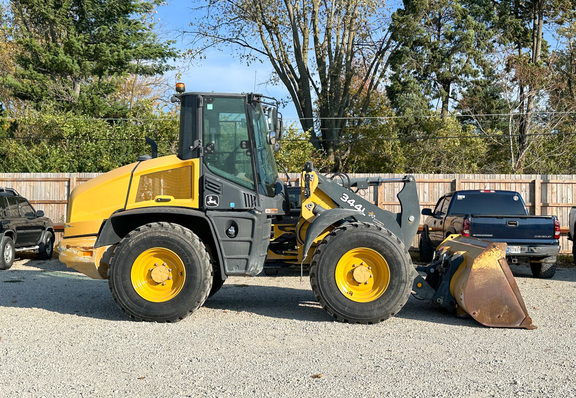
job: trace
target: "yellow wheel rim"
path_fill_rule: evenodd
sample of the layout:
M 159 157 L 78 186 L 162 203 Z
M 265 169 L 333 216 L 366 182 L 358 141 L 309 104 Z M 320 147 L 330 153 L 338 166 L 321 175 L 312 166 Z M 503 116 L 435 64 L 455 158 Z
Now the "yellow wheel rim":
M 153 302 L 163 302 L 168 301 L 177 296 L 182 289 L 186 278 L 186 274 L 184 264 L 179 256 L 171 250 L 164 248 L 157 247 L 146 250 L 137 257 L 132 266 L 131 275 L 131 279 L 132 285 L 137 293 L 144 299 Z
M 338 262 L 335 272 L 335 278 L 338 288 L 343 295 L 352 301 L 364 303 L 373 301 L 377 299 L 387 290 L 390 280 L 390 269 L 388 264 L 384 257 L 379 253 L 369 248 L 361 247 L 350 250 L 343 255 Z

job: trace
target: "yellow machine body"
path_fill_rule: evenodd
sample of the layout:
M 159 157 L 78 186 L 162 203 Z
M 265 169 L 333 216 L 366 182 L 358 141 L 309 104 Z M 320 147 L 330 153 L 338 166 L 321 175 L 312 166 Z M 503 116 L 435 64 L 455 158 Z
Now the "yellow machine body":
M 183 161 L 175 156 L 166 156 L 124 166 L 101 175 L 77 187 L 70 196 L 67 220 L 62 241 L 59 248 L 59 257 L 66 265 L 95 279 L 105 278 L 108 264 L 106 253 L 108 246 L 94 247 L 103 224 L 116 211 L 150 207 L 175 206 L 186 208 L 198 208 L 198 190 L 199 160 L 195 159 Z

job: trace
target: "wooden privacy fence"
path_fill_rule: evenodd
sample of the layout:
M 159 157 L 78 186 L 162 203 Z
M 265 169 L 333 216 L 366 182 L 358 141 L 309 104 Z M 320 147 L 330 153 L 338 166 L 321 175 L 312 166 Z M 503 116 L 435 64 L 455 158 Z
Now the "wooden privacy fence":
M 452 190 L 465 189 L 498 189 L 518 191 L 524 199 L 531 214 L 556 215 L 560 221 L 562 228 L 561 247 L 563 252 L 567 253 L 571 252 L 572 243 L 567 238 L 569 209 L 576 204 L 576 175 L 515 175 L 493 174 L 489 175 L 467 174 L 413 174 L 417 182 L 417 188 L 421 207 L 433 207 L 440 196 Z M 10 187 L 15 189 L 29 200 L 36 209 L 41 209 L 57 224 L 58 239 L 65 223 L 68 196 L 75 187 L 100 174 L 96 173 L 0 173 L 0 186 Z M 358 192 L 365 198 L 385 209 L 394 212 L 401 211 L 396 196 L 402 186 L 398 181 L 371 188 Z M 349 178 L 372 176 L 384 178 L 402 178 L 404 174 L 349 174 Z M 299 185 L 300 174 L 289 174 L 292 184 Z

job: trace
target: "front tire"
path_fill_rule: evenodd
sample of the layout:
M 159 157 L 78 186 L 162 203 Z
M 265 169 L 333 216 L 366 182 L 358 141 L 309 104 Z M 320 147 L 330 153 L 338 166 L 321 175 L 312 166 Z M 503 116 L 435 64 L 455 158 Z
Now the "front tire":
M 312 288 L 318 300 L 326 311 L 340 321 L 367 324 L 381 322 L 396 314 L 406 303 L 410 294 L 415 271 L 409 255 L 403 243 L 389 231 L 368 223 L 350 223 L 334 230 L 320 243 L 314 254 L 310 271 L 310 277 Z
M 132 318 L 139 321 L 172 322 L 183 319 L 202 305 L 208 296 L 212 286 L 213 275 L 208 253 L 202 242 L 192 231 L 179 225 L 163 222 L 146 224 L 136 229 L 127 235 L 118 245 L 111 260 L 109 274 L 109 285 L 113 298 L 121 309 Z
M 15 257 L 15 250 L 13 241 L 11 237 L 7 236 L 3 236 L 0 242 L 0 270 L 6 270 L 12 267 Z

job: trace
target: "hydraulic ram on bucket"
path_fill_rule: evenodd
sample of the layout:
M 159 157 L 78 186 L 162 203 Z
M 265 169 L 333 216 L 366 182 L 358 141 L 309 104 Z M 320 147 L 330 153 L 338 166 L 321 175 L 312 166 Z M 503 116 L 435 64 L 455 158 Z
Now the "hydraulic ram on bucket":
M 458 235 L 451 235 L 437 249 L 436 260 L 428 266 L 418 267 L 418 271 L 427 273 L 425 279 L 419 276 L 415 280 L 413 290 L 420 297 L 428 299 L 443 307 L 461 314 L 467 314 L 483 325 L 491 327 L 501 327 L 535 329 L 522 298 L 516 282 L 506 260 L 506 244 L 490 242 Z

